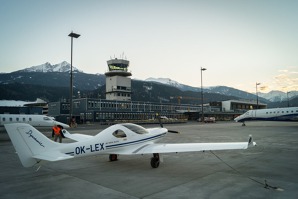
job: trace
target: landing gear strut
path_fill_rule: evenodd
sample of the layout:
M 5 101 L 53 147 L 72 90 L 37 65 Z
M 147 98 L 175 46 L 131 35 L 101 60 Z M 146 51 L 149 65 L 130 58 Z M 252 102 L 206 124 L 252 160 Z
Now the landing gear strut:
M 118 159 L 118 155 L 116 154 L 110 154 L 109 156 L 109 160 L 112 161 L 117 161 Z
M 151 164 L 152 168 L 158 168 L 160 163 L 159 153 L 158 155 L 158 153 L 154 153 L 152 158 L 151 159 Z
M 244 123 L 243 121 L 242 126 L 246 126 L 245 121 Z

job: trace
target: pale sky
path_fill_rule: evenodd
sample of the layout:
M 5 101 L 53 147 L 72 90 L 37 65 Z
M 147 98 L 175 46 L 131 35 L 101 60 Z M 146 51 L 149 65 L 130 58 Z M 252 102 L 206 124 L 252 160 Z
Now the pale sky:
M 81 35 L 78 39 L 74 39 L 73 65 L 87 73 L 105 73 L 107 69 L 106 61 L 113 57 L 121 58 L 122 54 L 130 61 L 129 69 L 132 73 L 132 78 L 144 80 L 150 77 L 159 77 L 168 78 L 190 86 L 201 87 L 200 67 L 208 68 L 203 73 L 203 86 L 210 86 L 224 85 L 251 92 L 255 92 L 256 82 L 261 82 L 260 89 L 264 87 L 263 93 L 272 90 L 292 91 L 298 89 L 298 0 L 292 0 L 146 0 L 18 0 L 0 0 L 0 72 L 10 72 L 48 62 L 55 64 L 65 61 L 70 62 L 70 38 L 68 34 L 72 31 Z

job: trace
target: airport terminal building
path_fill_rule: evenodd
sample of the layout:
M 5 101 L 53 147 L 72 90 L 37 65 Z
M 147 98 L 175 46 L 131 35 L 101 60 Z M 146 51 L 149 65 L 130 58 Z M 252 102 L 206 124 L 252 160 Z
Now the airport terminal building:
M 201 105 L 185 104 L 166 104 L 135 101 L 124 101 L 100 99 L 88 98 L 73 99 L 73 116 L 75 116 L 78 123 L 93 122 L 99 122 L 103 123 L 110 122 L 126 122 L 145 123 L 150 121 L 156 119 L 156 113 L 170 119 L 174 122 L 190 120 L 196 120 L 202 116 L 202 109 Z M 218 120 L 231 120 L 248 110 L 253 109 L 257 106 L 256 102 L 241 101 L 233 100 L 227 100 L 229 101 L 216 102 L 205 104 L 203 107 L 204 117 L 214 117 Z M 69 121 L 69 102 L 61 101 L 57 102 L 53 102 L 49 103 L 49 115 L 54 117 L 63 122 Z M 266 104 L 258 103 L 259 108 L 266 108 Z
M 132 74 L 128 70 L 129 64 L 129 60 L 119 59 L 115 58 L 107 61 L 109 71 L 105 73 L 106 77 L 106 99 L 82 98 L 73 99 L 73 111 L 71 115 L 75 117 L 78 123 L 93 122 L 99 122 L 103 123 L 112 122 L 127 122 L 144 123 L 156 120 L 156 113 L 173 122 L 184 122 L 187 120 L 196 120 L 202 116 L 202 105 L 186 104 L 155 103 L 136 101 L 131 101 L 131 79 L 129 78 Z M 266 104 L 258 103 L 247 101 L 228 100 L 228 101 L 208 103 L 203 105 L 203 112 L 205 117 L 214 117 L 218 120 L 231 120 L 237 116 L 250 109 L 262 108 L 266 108 Z M 61 101 L 57 102 L 52 102 L 48 104 L 48 115 L 56 117 L 57 121 L 66 122 L 70 121 L 70 103 L 66 101 Z
M 8 100 L 0 100 L 0 114 L 37 114 L 42 115 L 40 114 L 47 115 L 48 113 L 48 104 L 47 102 L 39 98 L 35 100 L 37 101 L 28 102 L 30 101 L 26 101 Z

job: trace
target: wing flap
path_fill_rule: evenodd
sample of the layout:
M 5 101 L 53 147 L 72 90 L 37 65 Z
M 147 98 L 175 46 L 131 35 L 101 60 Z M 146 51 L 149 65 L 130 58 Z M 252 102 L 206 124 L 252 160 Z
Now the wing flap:
M 135 154 L 139 154 L 160 153 L 167 153 L 186 152 L 204 151 L 213 150 L 224 150 L 243 149 L 247 149 L 248 147 L 248 143 L 246 142 L 236 142 L 234 143 L 195 143 L 175 144 L 151 144 L 134 151 L 133 153 Z
M 148 144 L 141 147 L 134 151 L 133 154 L 140 154 L 159 153 L 167 153 L 188 152 L 202 151 L 217 150 L 229 150 L 242 149 L 246 149 L 250 147 L 256 146 L 256 144 L 253 140 L 252 136 L 250 134 L 248 142 L 236 142 L 216 143 L 189 143 L 169 144 L 163 143 L 152 144 Z

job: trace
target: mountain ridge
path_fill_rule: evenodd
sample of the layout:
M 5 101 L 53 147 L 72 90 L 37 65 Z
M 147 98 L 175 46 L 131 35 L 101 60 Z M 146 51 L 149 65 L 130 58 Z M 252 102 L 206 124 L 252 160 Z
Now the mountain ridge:
M 69 87 L 69 80 L 70 64 L 64 60 L 63 62 L 56 64 L 52 64 L 48 62 L 40 65 L 30 67 L 20 70 L 9 73 L 0 73 L 0 84 L 9 84 L 13 83 L 28 84 L 33 84 L 55 87 Z M 87 74 L 75 67 L 73 67 L 74 79 L 74 86 L 78 91 L 82 90 L 89 91 L 97 89 L 105 84 L 105 76 L 102 74 Z M 210 87 L 204 87 L 203 90 L 204 93 L 212 93 L 234 97 L 241 99 L 255 100 L 257 95 L 230 87 L 224 86 L 212 86 Z M 149 84 L 153 82 L 160 84 L 174 87 L 184 92 L 201 92 L 201 88 L 185 85 L 178 82 L 169 78 L 155 78 L 151 77 L 144 80 L 136 80 L 139 81 L 143 81 Z M 287 101 L 289 95 L 289 98 L 293 98 L 298 95 L 298 91 L 293 91 L 286 93 L 279 91 L 271 91 L 268 93 L 263 93 L 259 92 L 258 94 L 260 98 L 264 98 L 272 102 L 276 102 Z M 83 84 L 80 82 L 84 82 Z
M 246 96 L 245 98 L 251 99 L 255 99 L 256 98 L 256 94 L 247 92 L 237 89 L 231 87 L 223 86 L 212 86 L 208 87 L 203 87 L 203 92 L 209 92 L 218 93 L 226 95 L 233 96 L 241 97 Z M 292 91 L 288 92 L 288 96 L 287 93 L 280 91 L 271 91 L 267 93 L 264 93 L 258 92 L 258 96 L 266 99 L 270 101 L 271 102 L 276 102 L 285 101 L 294 97 L 298 96 L 298 91 Z M 173 86 L 180 89 L 184 91 L 189 91 L 200 92 L 201 88 L 194 87 L 182 84 L 176 81 L 169 78 L 155 78 L 151 77 L 146 79 L 145 80 L 145 81 L 150 82 L 155 82 L 167 85 Z
M 68 62 L 64 61 L 63 62 L 56 64 L 52 65 L 51 63 L 47 62 L 43 64 L 26 68 L 21 70 L 15 71 L 13 72 L 45 72 L 43 73 L 52 72 L 70 72 L 71 68 L 71 66 Z M 83 71 L 81 71 L 77 68 L 73 66 L 73 72 L 82 72 L 83 74 Z

